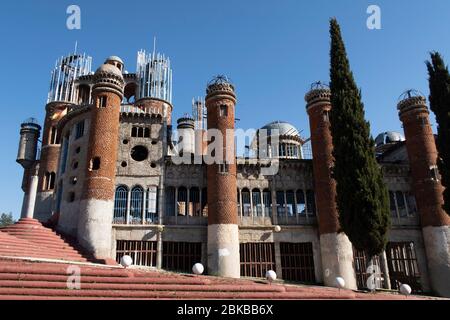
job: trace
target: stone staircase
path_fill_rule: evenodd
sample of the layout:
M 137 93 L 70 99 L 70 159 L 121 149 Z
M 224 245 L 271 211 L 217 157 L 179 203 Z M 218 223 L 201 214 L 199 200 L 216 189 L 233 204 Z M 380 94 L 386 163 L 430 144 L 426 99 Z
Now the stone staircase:
M 89 255 L 82 253 L 80 248 L 75 245 L 69 240 L 64 238 L 52 230 L 43 226 L 38 220 L 24 218 L 20 220 L 16 224 L 0 229 L 0 256 L 40 258 L 82 262 L 95 261 Z
M 355 298 L 355 293 L 351 291 L 328 288 L 318 288 L 291 286 L 246 280 L 226 279 L 213 277 L 178 274 L 153 270 L 124 269 L 120 267 L 112 267 L 97 265 L 78 264 L 76 266 L 80 272 L 80 289 L 68 289 L 68 281 L 74 269 L 67 269 L 75 265 L 47 262 L 25 261 L 21 260 L 0 258 L 0 300 L 11 299 L 251 299 L 327 299 L 331 298 L 346 299 Z

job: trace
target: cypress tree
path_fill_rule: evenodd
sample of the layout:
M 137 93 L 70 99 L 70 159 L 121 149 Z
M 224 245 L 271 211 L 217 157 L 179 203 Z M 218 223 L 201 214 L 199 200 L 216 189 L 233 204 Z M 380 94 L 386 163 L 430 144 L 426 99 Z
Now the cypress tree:
M 438 52 L 430 52 L 431 60 L 426 62 L 429 75 L 429 81 L 430 95 L 429 97 L 431 110 L 434 112 L 438 126 L 437 146 L 439 158 L 437 162 L 441 177 L 442 184 L 445 188 L 444 193 L 444 209 L 450 216 L 450 74 L 441 56 Z
M 390 226 L 390 214 L 387 188 L 384 183 L 381 169 L 376 160 L 375 153 L 375 143 L 370 134 L 370 124 L 364 120 L 364 108 L 361 98 L 361 93 L 356 84 L 348 60 L 339 25 L 335 18 L 330 20 L 331 48 L 330 55 L 331 61 L 330 74 L 331 104 L 330 121 L 334 147 L 333 154 L 335 161 L 333 171 L 333 176 L 337 184 L 337 203 L 341 228 L 346 234 L 356 249 L 365 251 L 370 257 L 383 252 L 387 243 L 387 233 Z

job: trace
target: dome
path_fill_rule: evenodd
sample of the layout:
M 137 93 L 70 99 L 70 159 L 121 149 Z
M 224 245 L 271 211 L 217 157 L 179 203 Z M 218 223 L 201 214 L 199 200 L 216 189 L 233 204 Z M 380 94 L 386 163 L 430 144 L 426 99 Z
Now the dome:
M 111 56 L 107 58 L 106 62 L 113 61 L 121 63 L 123 65 L 124 63 L 122 59 L 120 57 L 116 56 Z
M 386 144 L 400 142 L 405 140 L 404 136 L 400 133 L 392 131 L 388 131 L 378 135 L 375 140 L 376 147 L 377 146 L 378 146 Z
M 269 131 L 267 133 L 269 136 L 272 135 L 272 130 L 278 130 L 278 135 L 294 136 L 298 137 L 300 135 L 297 129 L 291 124 L 287 122 L 281 121 L 274 121 L 262 127 L 261 129 L 265 129 Z
M 106 74 L 112 74 L 117 76 L 122 77 L 122 73 L 116 66 L 109 64 L 104 64 L 98 68 L 95 73 L 95 75 Z

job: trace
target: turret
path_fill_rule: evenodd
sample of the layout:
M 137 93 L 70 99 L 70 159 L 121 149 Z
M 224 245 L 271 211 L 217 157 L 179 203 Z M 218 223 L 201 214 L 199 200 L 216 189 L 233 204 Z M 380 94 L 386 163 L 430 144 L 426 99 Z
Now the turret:
M 207 165 L 208 207 L 208 274 L 226 277 L 240 278 L 240 270 L 239 239 L 237 205 L 236 160 L 234 138 L 236 97 L 234 87 L 226 77 L 218 76 L 208 83 L 206 101 L 208 130 L 216 129 L 221 133 L 221 137 L 216 137 L 216 141 L 222 142 L 222 150 L 216 150 L 216 156 L 223 151 L 223 158 Z
M 20 138 L 18 153 L 16 161 L 25 169 L 29 168 L 35 163 L 37 154 L 38 146 L 38 141 L 40 134 L 41 127 L 33 117 L 21 123 Z
M 331 171 L 334 161 L 332 154 L 333 150 L 333 145 L 329 119 L 329 113 L 331 109 L 331 90 L 325 85 L 319 82 L 312 85 L 311 90 L 306 94 L 305 99 L 307 103 L 306 108 L 309 116 L 311 135 L 311 140 L 313 159 L 313 166 L 316 200 L 318 216 L 322 262 L 324 274 L 324 283 L 328 286 L 336 286 L 335 277 L 342 277 L 345 281 L 346 287 L 350 289 L 356 289 L 356 278 L 353 266 L 353 254 L 352 245 L 348 238 L 340 229 L 336 200 L 336 182 L 331 176 Z
M 177 145 L 178 151 L 184 154 L 195 154 L 195 124 L 194 119 L 187 115 L 177 120 L 177 128 L 179 140 Z
M 80 214 L 77 233 L 78 242 L 98 259 L 108 259 L 111 254 L 111 235 L 113 211 L 117 154 L 119 131 L 119 121 L 121 101 L 123 97 L 124 81 L 121 70 L 108 59 L 96 72 L 93 77 L 94 85 L 92 95 L 94 103 L 91 112 L 91 119 L 87 157 L 88 164 L 80 204 Z
M 450 218 L 443 209 L 443 187 L 440 181 L 440 177 L 437 167 L 438 154 L 435 142 L 435 138 L 429 120 L 429 113 L 425 97 L 415 90 L 409 90 L 402 95 L 397 107 L 404 130 L 413 183 L 413 188 L 420 217 L 432 289 L 441 296 L 450 297 L 450 247 L 447 242 L 450 237 Z

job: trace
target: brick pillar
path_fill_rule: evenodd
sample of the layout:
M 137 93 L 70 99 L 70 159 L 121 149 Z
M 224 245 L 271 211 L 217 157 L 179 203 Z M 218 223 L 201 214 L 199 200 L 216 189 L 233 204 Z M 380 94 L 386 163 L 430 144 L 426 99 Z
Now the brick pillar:
M 87 169 L 80 205 L 80 215 L 78 225 L 78 242 L 98 259 L 106 259 L 111 257 L 111 234 L 114 203 L 116 166 L 118 145 L 120 107 L 123 95 L 124 80 L 120 70 L 115 66 L 108 64 L 103 64 L 96 72 L 94 76 L 93 97 L 93 104 L 91 112 L 91 121 L 89 137 L 89 145 L 87 155 Z
M 208 207 L 208 274 L 225 277 L 240 278 L 239 234 L 238 225 L 237 202 L 236 165 L 234 138 L 236 96 L 234 92 L 234 87 L 224 78 L 218 77 L 208 85 L 206 100 L 208 129 L 218 129 L 222 134 L 224 162 L 228 165 L 224 168 L 216 162 L 207 165 Z
M 432 130 L 429 120 L 429 113 L 425 98 L 421 96 L 413 96 L 409 95 L 398 104 L 399 116 L 404 128 L 407 149 L 413 181 L 413 191 L 415 195 L 421 222 L 432 290 L 442 296 L 450 297 L 450 218 L 443 209 L 443 188 L 437 168 L 437 161 L 438 155 Z
M 46 188 L 46 173 L 53 173 L 57 174 L 61 147 L 61 137 L 58 128 L 59 121 L 64 114 L 66 109 L 70 104 L 65 102 L 51 102 L 46 107 L 46 113 L 42 141 L 41 153 L 39 162 L 38 183 L 38 187 L 36 199 L 35 218 L 45 223 L 52 215 L 54 195 L 55 189 L 50 189 Z
M 330 101 L 331 93 L 329 89 L 325 87 L 320 87 L 311 91 L 305 96 L 310 123 L 312 151 L 313 155 L 313 168 L 319 228 L 324 283 L 328 286 L 336 286 L 335 280 L 338 276 L 344 278 L 347 288 L 352 289 L 357 289 L 355 272 L 353 266 L 353 254 L 352 245 L 348 238 L 344 233 L 340 231 L 336 201 L 336 185 L 335 180 L 331 178 L 331 170 L 334 160 L 332 156 L 333 147 L 329 119 L 329 112 L 331 109 L 331 103 Z

